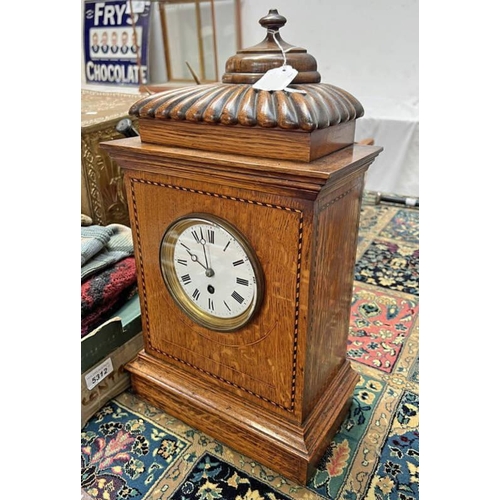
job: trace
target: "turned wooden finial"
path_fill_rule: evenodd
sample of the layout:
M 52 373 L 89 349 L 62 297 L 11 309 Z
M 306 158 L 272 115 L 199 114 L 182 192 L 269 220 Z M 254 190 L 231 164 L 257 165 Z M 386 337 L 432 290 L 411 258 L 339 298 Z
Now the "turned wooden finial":
M 282 49 L 287 51 L 286 55 L 287 63 L 293 67 L 299 72 L 292 83 L 317 83 L 321 82 L 321 76 L 317 70 L 317 63 L 314 57 L 307 53 L 306 49 L 290 44 L 282 39 L 279 30 L 286 24 L 287 19 L 278 13 L 277 9 L 271 9 L 268 14 L 259 20 L 260 25 L 267 30 L 266 38 L 257 45 L 240 50 L 227 60 L 224 74 L 222 78 L 222 83 L 241 83 L 252 84 L 259 80 L 268 70 L 281 66 L 284 62 Z
M 278 13 L 277 9 L 271 9 L 268 14 L 260 19 L 259 22 L 263 28 L 267 28 L 267 30 L 277 31 L 285 25 L 288 20 L 283 16 Z
M 284 49 L 288 49 L 292 47 L 292 46 L 282 40 L 279 30 L 286 24 L 287 20 L 286 18 L 278 13 L 277 9 L 271 9 L 267 15 L 263 17 L 259 20 L 260 25 L 267 30 L 267 36 L 265 40 L 260 44 L 255 47 L 262 47 L 263 44 L 267 44 L 272 48 L 277 47 L 276 42 L 277 40 Z

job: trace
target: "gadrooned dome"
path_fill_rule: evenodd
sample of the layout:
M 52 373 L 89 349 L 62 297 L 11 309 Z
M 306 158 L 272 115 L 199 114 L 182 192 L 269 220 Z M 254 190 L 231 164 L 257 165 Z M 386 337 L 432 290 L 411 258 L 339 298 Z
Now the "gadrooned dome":
M 310 132 L 314 130 L 328 127 L 352 120 L 363 116 L 364 110 L 359 101 L 346 91 L 329 84 L 297 84 L 289 86 L 296 90 L 303 90 L 305 94 L 283 91 L 270 91 L 256 90 L 249 84 L 221 84 L 201 85 L 171 90 L 147 96 L 136 103 L 130 108 L 130 114 L 142 118 L 182 120 L 190 122 L 200 122 L 212 124 L 237 125 L 248 127 L 258 126 L 267 128 L 298 129 Z
M 279 30 L 286 23 L 286 19 L 273 9 L 258 22 L 268 31 L 266 37 L 260 44 L 239 51 L 226 62 L 226 70 L 221 83 L 199 85 L 164 91 L 142 98 L 128 110 L 131 115 L 147 119 L 171 120 L 251 127 L 277 128 L 292 130 L 312 131 L 341 124 L 361 117 L 364 113 L 361 103 L 349 93 L 333 85 L 320 83 L 321 77 L 317 70 L 316 59 L 304 49 L 289 44 L 281 38 Z M 268 91 L 255 89 L 252 85 L 271 69 L 278 68 L 286 63 L 298 71 L 296 77 L 285 90 Z

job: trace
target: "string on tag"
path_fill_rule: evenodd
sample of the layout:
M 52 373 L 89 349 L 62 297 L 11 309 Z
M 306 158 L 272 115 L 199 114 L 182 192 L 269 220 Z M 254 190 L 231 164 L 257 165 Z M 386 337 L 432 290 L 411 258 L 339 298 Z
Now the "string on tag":
M 278 40 L 276 36 L 276 35 L 280 31 L 272 30 L 268 30 L 269 33 L 271 33 L 275 42 L 278 46 L 282 53 L 283 59 L 283 65 L 281 66 L 286 66 L 287 61 L 286 54 L 286 53 L 294 48 L 293 46 L 285 50 L 281 45 Z
M 306 94 L 305 90 L 289 88 L 288 84 L 292 82 L 295 77 L 299 72 L 291 66 L 287 64 L 286 52 L 296 48 L 292 46 L 285 50 L 279 42 L 276 36 L 279 31 L 271 30 L 267 31 L 271 33 L 276 44 L 279 48 L 283 57 L 283 62 L 282 66 L 270 69 L 256 82 L 251 86 L 257 90 L 263 90 L 272 91 L 283 90 L 287 92 L 295 93 Z
M 268 29 L 268 32 L 271 33 L 275 42 L 281 51 L 283 58 L 283 62 L 282 67 L 284 71 L 287 64 L 286 52 L 287 52 L 295 48 L 296 47 L 292 46 L 285 50 L 281 45 L 278 40 L 276 36 L 277 33 L 278 35 L 278 31 Z M 294 93 L 297 93 L 306 94 L 305 90 L 293 89 L 289 87 L 285 87 L 283 90 Z

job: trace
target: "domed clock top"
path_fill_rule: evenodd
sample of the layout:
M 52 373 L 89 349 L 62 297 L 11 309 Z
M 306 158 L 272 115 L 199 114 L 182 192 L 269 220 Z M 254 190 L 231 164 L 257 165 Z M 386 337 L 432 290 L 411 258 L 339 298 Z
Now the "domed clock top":
M 220 83 L 192 86 L 169 90 L 144 97 L 130 108 L 131 115 L 146 119 L 169 120 L 229 126 L 258 127 L 311 132 L 349 122 L 363 116 L 364 111 L 360 102 L 348 92 L 334 85 L 322 83 L 315 58 L 303 48 L 292 46 L 281 38 L 279 30 L 286 22 L 286 18 L 273 9 L 259 22 L 267 31 L 266 38 L 255 46 L 241 50 L 227 60 L 225 72 Z M 253 85 L 269 70 L 283 65 L 286 57 L 286 64 L 298 71 L 289 88 L 299 92 L 289 92 L 285 90 L 269 91 L 254 89 Z

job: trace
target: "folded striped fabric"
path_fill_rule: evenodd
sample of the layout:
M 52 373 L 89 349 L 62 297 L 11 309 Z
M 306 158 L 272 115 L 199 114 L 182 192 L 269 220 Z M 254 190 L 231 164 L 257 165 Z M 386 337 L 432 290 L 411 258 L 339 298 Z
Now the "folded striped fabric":
M 96 273 L 125 258 L 133 255 L 133 243 L 131 229 L 125 225 L 117 224 L 111 224 L 106 226 L 102 226 L 94 225 L 81 227 L 81 279 L 83 280 Z
M 81 286 L 81 337 L 83 337 L 105 321 L 111 318 L 114 313 L 128 300 L 137 292 L 136 266 L 134 257 L 126 257 L 118 262 L 94 274 L 84 281 Z

